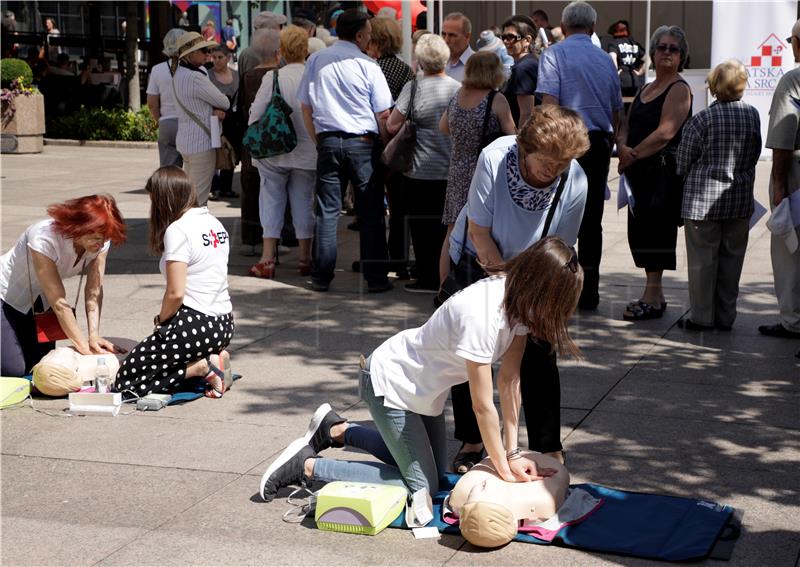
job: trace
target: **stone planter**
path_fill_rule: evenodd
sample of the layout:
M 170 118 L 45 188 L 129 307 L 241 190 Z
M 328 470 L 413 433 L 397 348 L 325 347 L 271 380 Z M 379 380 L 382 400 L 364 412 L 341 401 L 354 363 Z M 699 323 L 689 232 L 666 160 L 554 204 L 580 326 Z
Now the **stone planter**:
M 38 92 L 29 96 L 21 95 L 14 98 L 15 113 L 13 118 L 6 127 L 2 127 L 2 153 L 41 153 L 43 149 L 43 137 L 45 130 L 44 96 Z

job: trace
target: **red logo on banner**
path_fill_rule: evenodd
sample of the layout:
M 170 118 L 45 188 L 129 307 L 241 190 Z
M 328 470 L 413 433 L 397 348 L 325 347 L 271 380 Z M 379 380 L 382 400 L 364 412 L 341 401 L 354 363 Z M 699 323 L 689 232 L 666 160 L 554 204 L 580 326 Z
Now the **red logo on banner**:
M 783 54 L 787 47 L 785 43 L 774 33 L 770 33 L 767 38 L 754 50 L 755 54 L 751 55 L 747 67 L 748 78 L 747 91 L 752 96 L 771 96 L 778 82 L 784 73 L 783 64 Z
M 758 55 L 751 56 L 750 67 L 782 67 L 782 54 L 786 46 L 774 33 L 769 35 L 766 39 L 758 48 Z

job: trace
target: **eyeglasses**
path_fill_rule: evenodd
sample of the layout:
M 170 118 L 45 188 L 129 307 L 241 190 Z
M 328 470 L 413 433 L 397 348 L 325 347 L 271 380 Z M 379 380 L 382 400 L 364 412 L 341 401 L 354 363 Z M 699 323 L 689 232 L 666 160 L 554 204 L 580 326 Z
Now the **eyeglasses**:
M 578 261 L 578 257 L 574 247 L 570 247 L 572 254 L 570 260 L 564 264 L 563 268 L 568 268 L 573 274 L 577 273 L 579 264 Z
M 656 51 L 662 53 L 667 53 L 672 54 L 679 53 L 680 49 L 678 46 L 670 44 L 658 44 L 656 47 Z
M 501 37 L 502 41 L 510 43 L 515 43 L 521 40 L 522 36 L 517 34 L 507 33 L 506 34 L 502 34 Z
M 204 54 L 210 54 L 212 52 L 210 48 L 204 48 L 200 51 Z

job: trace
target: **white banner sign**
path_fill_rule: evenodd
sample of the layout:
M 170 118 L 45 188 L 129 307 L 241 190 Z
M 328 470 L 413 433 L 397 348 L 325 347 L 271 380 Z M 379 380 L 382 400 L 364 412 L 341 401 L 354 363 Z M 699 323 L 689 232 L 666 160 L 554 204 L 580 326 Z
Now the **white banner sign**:
M 738 59 L 744 63 L 748 71 L 749 81 L 743 100 L 759 110 L 761 121 L 762 139 L 766 140 L 769 109 L 774 91 L 782 75 L 795 67 L 791 44 L 786 40 L 797 17 L 797 0 L 759 0 L 743 1 L 713 0 L 711 68 L 729 58 Z M 763 148 L 762 153 L 769 151 Z

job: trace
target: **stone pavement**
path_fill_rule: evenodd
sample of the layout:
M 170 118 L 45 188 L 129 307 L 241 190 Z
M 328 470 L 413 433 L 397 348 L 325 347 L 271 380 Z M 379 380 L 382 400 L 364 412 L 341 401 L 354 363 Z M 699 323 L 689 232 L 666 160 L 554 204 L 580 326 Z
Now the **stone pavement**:
M 260 476 L 282 447 L 304 432 L 310 413 L 326 400 L 351 420 L 370 420 L 357 396 L 354 367 L 359 352 L 368 352 L 397 330 L 422 323 L 431 311 L 430 296 L 405 293 L 400 286 L 385 295 L 364 294 L 360 278 L 347 269 L 357 254 L 357 234 L 343 229 L 349 218 L 342 217 L 340 270 L 329 293 L 311 293 L 295 271 L 296 251 L 285 256 L 273 282 L 243 276 L 252 260 L 233 248 L 229 274 L 237 327 L 231 350 L 235 370 L 245 376 L 222 400 L 205 399 L 153 413 L 134 412 L 114 418 L 61 416 L 67 401 L 36 399 L 35 406 L 51 415 L 26 408 L 2 411 L 2 564 L 121 564 L 562 565 L 641 565 L 649 562 L 624 557 L 515 543 L 493 552 L 478 551 L 458 537 L 416 541 L 407 530 L 387 530 L 373 538 L 323 532 L 282 522 L 281 516 L 289 507 L 284 498 L 265 505 L 257 494 Z M 562 361 L 562 432 L 573 482 L 594 482 L 624 489 L 703 498 L 743 508 L 745 528 L 729 565 L 796 566 L 800 550 L 800 482 L 800 370 L 794 355 L 800 342 L 761 337 L 755 327 L 776 321 L 767 230 L 763 219 L 752 232 L 742 280 L 738 319 L 731 333 L 682 331 L 675 324 L 688 307 L 683 237 L 679 235 L 679 269 L 665 276 L 669 306 L 664 319 L 634 324 L 621 320 L 623 305 L 637 298 L 644 277 L 632 264 L 626 238 L 626 218 L 609 203 L 606 211 L 601 305 L 597 314 L 576 314 L 572 328 L 586 357 L 582 362 Z M 44 217 L 46 204 L 100 191 L 114 194 L 130 226 L 129 243 L 111 253 L 106 279 L 103 330 L 106 336 L 140 338 L 148 333 L 164 287 L 155 259 L 145 254 L 148 205 L 143 183 L 157 164 L 156 150 L 46 146 L 43 155 L 2 156 L 2 251 L 6 251 L 29 223 Z M 236 201 L 210 204 L 237 242 L 240 226 Z M 769 162 L 758 165 L 757 197 L 765 205 Z

